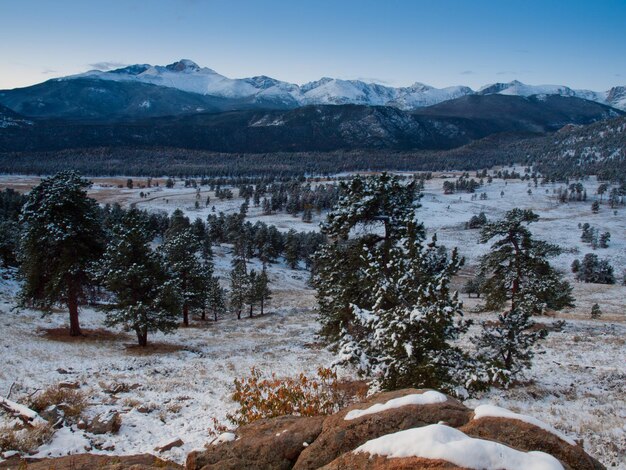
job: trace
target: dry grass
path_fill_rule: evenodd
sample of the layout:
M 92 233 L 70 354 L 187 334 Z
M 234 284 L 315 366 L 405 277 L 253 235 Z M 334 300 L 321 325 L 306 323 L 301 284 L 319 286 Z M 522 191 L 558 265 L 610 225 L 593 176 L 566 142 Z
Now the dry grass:
M 26 426 L 18 425 L 14 427 L 4 427 L 0 428 L 0 451 L 17 451 L 25 453 L 31 451 L 48 442 L 54 433 L 52 425 L 46 423 L 30 426 Z
M 38 328 L 37 333 L 50 340 L 70 343 L 85 342 L 111 342 L 129 340 L 130 336 L 126 333 L 113 331 L 102 328 L 94 329 L 82 329 L 82 336 L 69 336 L 69 328 L 60 328 Z
M 136 344 L 125 344 L 126 349 L 126 353 L 131 355 L 138 356 L 144 356 L 156 354 L 167 354 L 180 351 L 185 349 L 185 346 L 178 344 L 169 343 L 161 342 L 157 342 L 151 343 L 149 342 L 147 346 L 143 347 Z
M 29 405 L 34 411 L 41 412 L 51 406 L 56 406 L 63 411 L 63 416 L 67 422 L 72 423 L 79 421 L 87 405 L 87 400 L 84 392 L 78 390 L 62 387 L 59 385 L 54 385 L 35 395 Z

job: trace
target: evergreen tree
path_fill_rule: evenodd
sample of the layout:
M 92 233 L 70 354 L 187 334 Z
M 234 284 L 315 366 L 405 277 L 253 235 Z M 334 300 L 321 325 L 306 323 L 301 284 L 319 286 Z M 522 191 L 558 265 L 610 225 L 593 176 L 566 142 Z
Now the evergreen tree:
M 285 251 L 284 256 L 288 266 L 292 269 L 296 269 L 298 267 L 299 253 L 299 245 L 297 237 L 297 233 L 292 229 L 290 229 L 287 234 L 285 242 Z
M 183 322 L 185 326 L 189 326 L 189 315 L 190 311 L 204 310 L 204 298 L 207 292 L 209 279 L 212 275 L 212 269 L 208 270 L 206 266 L 202 265 L 200 260 L 197 256 L 201 248 L 199 241 L 190 228 L 180 228 L 173 232 L 170 227 L 169 235 L 161 248 L 168 267 L 178 281 L 181 289 Z
M 249 317 L 252 318 L 253 314 L 253 309 L 256 304 L 258 300 L 257 286 L 258 278 L 256 272 L 252 269 L 249 274 L 246 282 L 247 286 L 246 293 L 246 302 L 249 306 Z
M 237 314 L 237 319 L 241 319 L 241 315 L 243 307 L 246 302 L 247 286 L 248 277 L 247 272 L 246 263 L 244 259 L 239 257 L 234 257 L 232 263 L 232 269 L 230 273 L 230 284 L 231 288 L 230 293 L 230 304 L 231 310 Z
M 220 286 L 219 277 L 212 277 L 209 283 L 208 294 L 205 300 L 206 302 L 206 306 L 213 315 L 214 321 L 218 321 L 219 315 L 225 311 L 226 307 L 224 289 Z
M 114 236 L 106 251 L 100 264 L 99 275 L 104 287 L 114 295 L 114 301 L 106 307 L 108 311 L 106 319 L 107 326 L 120 324 L 127 328 L 135 331 L 140 346 L 147 346 L 147 333 L 159 331 L 169 333 L 178 328 L 178 318 L 182 302 L 179 285 L 167 270 L 165 261 L 158 252 L 151 249 L 150 244 L 154 235 L 147 229 L 147 222 L 137 210 L 131 209 L 119 225 L 113 228 Z
M 497 310 L 503 308 L 510 301 L 513 309 L 523 299 L 527 302 L 532 301 L 534 314 L 541 314 L 547 309 L 558 310 L 573 305 L 573 299 L 571 295 L 571 287 L 549 263 L 548 258 L 558 255 L 561 251 L 558 246 L 534 239 L 526 225 L 537 221 L 539 217 L 530 210 L 514 209 L 506 213 L 503 220 L 488 224 L 481 230 L 480 243 L 487 243 L 495 238 L 489 253 L 481 258 L 480 273 L 486 280 L 483 287 L 486 301 L 485 307 L 489 310 Z
M 260 274 L 257 278 L 256 285 L 256 297 L 260 305 L 260 314 L 263 315 L 264 313 L 264 307 L 268 300 L 270 300 L 272 293 L 269 287 L 269 280 L 266 269 L 264 266 Z
M 42 180 L 40 184 L 32 189 L 24 206 L 20 218 L 21 231 L 20 248 L 21 275 L 24 281 L 21 293 L 21 301 L 48 311 L 55 303 L 63 303 L 68 306 L 70 322 L 70 335 L 75 336 L 81 335 L 78 313 L 79 304 L 84 300 L 86 289 L 91 282 L 88 270 L 91 263 L 98 259 L 104 249 L 104 238 L 99 219 L 97 202 L 87 196 L 87 188 L 92 184 L 74 172 L 66 171 Z
M 535 343 L 548 334 L 545 330 L 534 331 L 533 315 L 543 313 L 547 307 L 557 310 L 573 305 L 570 286 L 550 265 L 547 259 L 558 254 L 560 250 L 557 246 L 533 239 L 527 225 L 537 220 L 539 216 L 528 210 L 514 209 L 506 213 L 503 220 L 488 224 L 482 229 L 480 241 L 486 243 L 496 238 L 488 254 L 481 258 L 481 273 L 486 279 L 483 289 L 488 309 L 499 309 L 509 305 L 507 310 L 499 314 L 497 322 L 484 322 L 482 336 L 475 339 L 481 359 L 486 365 L 492 381 L 507 384 L 524 369 L 530 367 Z
M 596 303 L 593 304 L 590 315 L 592 319 L 598 319 L 601 317 L 602 313 L 602 312 L 598 304 Z
M 613 284 L 616 282 L 613 268 L 607 259 L 600 260 L 597 255 L 588 252 L 584 257 L 576 276 L 577 281 L 589 283 L 609 284 Z
M 468 328 L 468 323 L 461 320 L 461 302 L 449 289 L 450 278 L 462 263 L 455 250 L 449 257 L 434 241 L 424 245 L 424 228 L 414 221 L 416 181 L 403 185 L 397 177 L 383 174 L 368 178 L 355 177 L 349 184 L 342 185 L 343 195 L 323 226 L 323 230 L 332 242 L 321 249 L 315 259 L 313 283 L 317 288 L 324 336 L 334 341 L 339 351 L 339 363 L 353 363 L 361 374 L 373 378 L 385 389 L 408 387 L 430 387 L 449 390 L 465 382 L 467 356 L 452 343 Z M 349 237 L 357 231 L 360 235 Z

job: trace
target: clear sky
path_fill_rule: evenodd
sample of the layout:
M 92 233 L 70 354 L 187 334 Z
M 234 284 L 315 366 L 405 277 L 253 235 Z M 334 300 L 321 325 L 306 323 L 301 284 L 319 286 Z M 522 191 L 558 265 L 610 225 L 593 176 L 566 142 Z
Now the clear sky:
M 525 0 L 521 1 L 441 0 L 308 0 L 304 1 L 256 0 L 0 0 L 0 89 L 25 86 L 63 75 L 136 63 L 167 64 L 185 57 L 231 78 L 264 75 L 300 84 L 326 76 L 348 79 L 359 79 L 397 86 L 408 85 L 418 81 L 438 87 L 463 84 L 476 88 L 487 83 L 516 80 L 531 84 L 563 84 L 578 88 L 605 90 L 615 85 L 626 85 L 626 0 Z

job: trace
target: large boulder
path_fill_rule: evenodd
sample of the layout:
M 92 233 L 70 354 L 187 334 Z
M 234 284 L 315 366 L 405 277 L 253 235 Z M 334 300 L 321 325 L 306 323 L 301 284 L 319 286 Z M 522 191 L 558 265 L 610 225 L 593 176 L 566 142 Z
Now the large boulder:
M 472 469 L 485 468 L 507 470 L 534 469 L 539 470 L 570 470 L 569 466 L 565 465 L 549 454 L 540 452 L 524 452 L 493 441 L 469 437 L 457 429 L 439 424 L 435 424 L 393 433 L 368 441 L 353 451 L 344 454 L 322 468 L 324 470 L 344 470 L 353 469 L 382 470 L 419 469 Z
M 353 450 L 367 441 L 387 434 L 407 429 L 443 422 L 454 427 L 462 426 L 469 421 L 472 412 L 458 401 L 434 391 L 411 389 L 404 389 L 399 391 L 380 393 L 363 402 L 351 406 L 327 418 L 324 422 L 322 432 L 316 440 L 302 452 L 295 465 L 293 470 L 312 470 L 324 466 L 343 454 Z M 421 401 L 419 395 L 424 397 Z
M 0 462 L 0 469 L 13 470 L 21 469 L 36 470 L 91 470 L 95 469 L 102 470 L 151 470 L 155 469 L 164 470 L 183 470 L 182 466 L 159 458 L 155 456 L 148 454 L 125 456 L 111 456 L 87 454 L 77 454 L 58 458 L 38 459 L 27 459 L 23 460 L 17 457 Z
M 474 419 L 459 429 L 468 435 L 479 438 L 493 440 L 526 451 L 542 451 L 555 457 L 577 470 L 600 470 L 605 468 L 601 463 L 587 454 L 582 447 L 566 440 L 554 433 L 535 425 L 522 420 L 502 417 L 486 416 Z
M 317 438 L 321 431 L 324 417 L 306 417 L 284 416 L 271 419 L 260 420 L 239 428 L 234 435 L 227 435 L 228 439 L 220 439 L 215 443 L 209 444 L 205 450 L 192 452 L 187 458 L 186 467 L 189 470 L 287 470 L 292 468 L 303 449 Z

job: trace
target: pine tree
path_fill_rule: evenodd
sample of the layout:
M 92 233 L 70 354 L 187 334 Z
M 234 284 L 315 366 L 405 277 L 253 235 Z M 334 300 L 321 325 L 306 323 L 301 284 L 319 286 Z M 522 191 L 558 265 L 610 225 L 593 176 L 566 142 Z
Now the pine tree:
M 225 311 L 226 307 L 224 289 L 220 286 L 219 277 L 212 277 L 209 283 L 208 294 L 205 300 L 206 302 L 206 306 L 213 315 L 214 321 L 218 321 L 219 315 Z
M 241 315 L 243 307 L 246 302 L 247 285 L 248 277 L 245 259 L 238 257 L 234 257 L 232 263 L 232 269 L 230 273 L 230 284 L 231 288 L 230 293 L 230 304 L 231 310 L 237 314 L 237 319 L 241 319 Z
M 246 296 L 246 302 L 249 306 L 249 317 L 252 318 L 253 314 L 253 309 L 256 304 L 258 300 L 257 286 L 258 278 L 256 272 L 253 270 L 251 270 L 246 281 L 247 286 L 246 291 L 245 298 Z
M 137 210 L 131 209 L 119 225 L 114 227 L 112 240 L 105 252 L 99 267 L 99 276 L 104 287 L 113 294 L 114 300 L 107 308 L 106 324 L 111 326 L 119 324 L 136 332 L 139 346 L 147 346 L 147 333 L 159 331 L 169 333 L 178 328 L 178 318 L 182 302 L 179 285 L 166 268 L 166 263 L 159 253 L 151 249 L 150 244 L 154 236 L 147 228 L 147 222 Z
M 297 234 L 294 229 L 288 231 L 285 242 L 285 252 L 284 256 L 288 266 L 292 269 L 296 269 L 298 267 L 299 253 L 299 245 L 298 241 Z
M 189 326 L 189 311 L 204 310 L 204 298 L 207 292 L 209 279 L 212 275 L 212 270 L 203 265 L 198 257 L 201 247 L 200 243 L 190 228 L 180 227 L 173 231 L 171 226 L 169 234 L 161 249 L 169 269 L 174 275 L 180 284 L 182 299 L 182 308 L 183 322 L 185 326 Z
M 263 315 L 264 313 L 264 307 L 268 300 L 272 300 L 271 299 L 272 292 L 269 287 L 269 280 L 266 269 L 264 266 L 260 274 L 257 278 L 256 286 L 256 297 L 260 305 L 260 314 Z
M 592 319 L 598 319 L 601 317 L 602 313 L 602 312 L 598 304 L 596 303 L 593 304 L 590 315 Z
M 525 225 L 535 222 L 540 218 L 530 210 L 514 209 L 506 213 L 503 220 L 488 224 L 481 230 L 480 243 L 487 243 L 495 238 L 489 253 L 481 258 L 480 273 L 486 280 L 483 287 L 486 301 L 485 307 L 489 310 L 497 310 L 503 308 L 510 301 L 514 310 L 515 304 L 523 299 L 527 302 L 533 299 L 533 314 L 541 314 L 547 309 L 558 310 L 573 305 L 573 299 L 571 295 L 571 287 L 549 263 L 548 258 L 558 255 L 561 251 L 558 246 L 533 239 L 531 232 Z
M 55 303 L 63 303 L 68 306 L 70 323 L 70 336 L 81 335 L 78 313 L 79 304 L 84 300 L 86 289 L 92 281 L 88 273 L 90 265 L 98 259 L 104 248 L 104 237 L 98 215 L 97 203 L 87 196 L 86 190 L 92 184 L 74 172 L 66 171 L 44 179 L 30 193 L 20 215 L 21 236 L 20 243 L 20 269 L 24 282 L 21 293 L 21 301 L 48 311 Z
M 532 315 L 543 313 L 548 307 L 557 310 L 573 305 L 570 286 L 550 265 L 547 259 L 561 252 L 557 246 L 533 239 L 527 225 L 538 220 L 538 216 L 529 210 L 514 209 L 506 213 L 503 220 L 488 224 L 482 229 L 480 243 L 486 243 L 496 238 L 488 254 L 481 258 L 480 272 L 486 279 L 483 287 L 487 309 L 501 309 L 508 304 L 510 308 L 498 315 L 497 322 L 484 322 L 482 335 L 475 340 L 482 360 L 486 364 L 492 381 L 507 384 L 522 371 L 530 366 L 533 355 L 532 347 L 548 333 L 544 330 L 535 331 Z
M 366 178 L 357 177 L 347 184 L 342 184 L 343 195 L 321 228 L 331 241 L 316 253 L 313 270 L 313 282 L 318 291 L 320 318 L 323 325 L 322 334 L 336 345 L 339 351 L 338 363 L 353 363 L 361 374 L 372 378 L 386 389 L 409 387 L 430 387 L 449 390 L 462 383 L 467 356 L 452 343 L 467 330 L 468 323 L 461 320 L 461 302 L 448 288 L 450 279 L 462 263 L 455 250 L 450 255 L 433 241 L 424 245 L 424 226 L 415 222 L 416 183 L 402 184 L 396 176 L 383 175 Z

